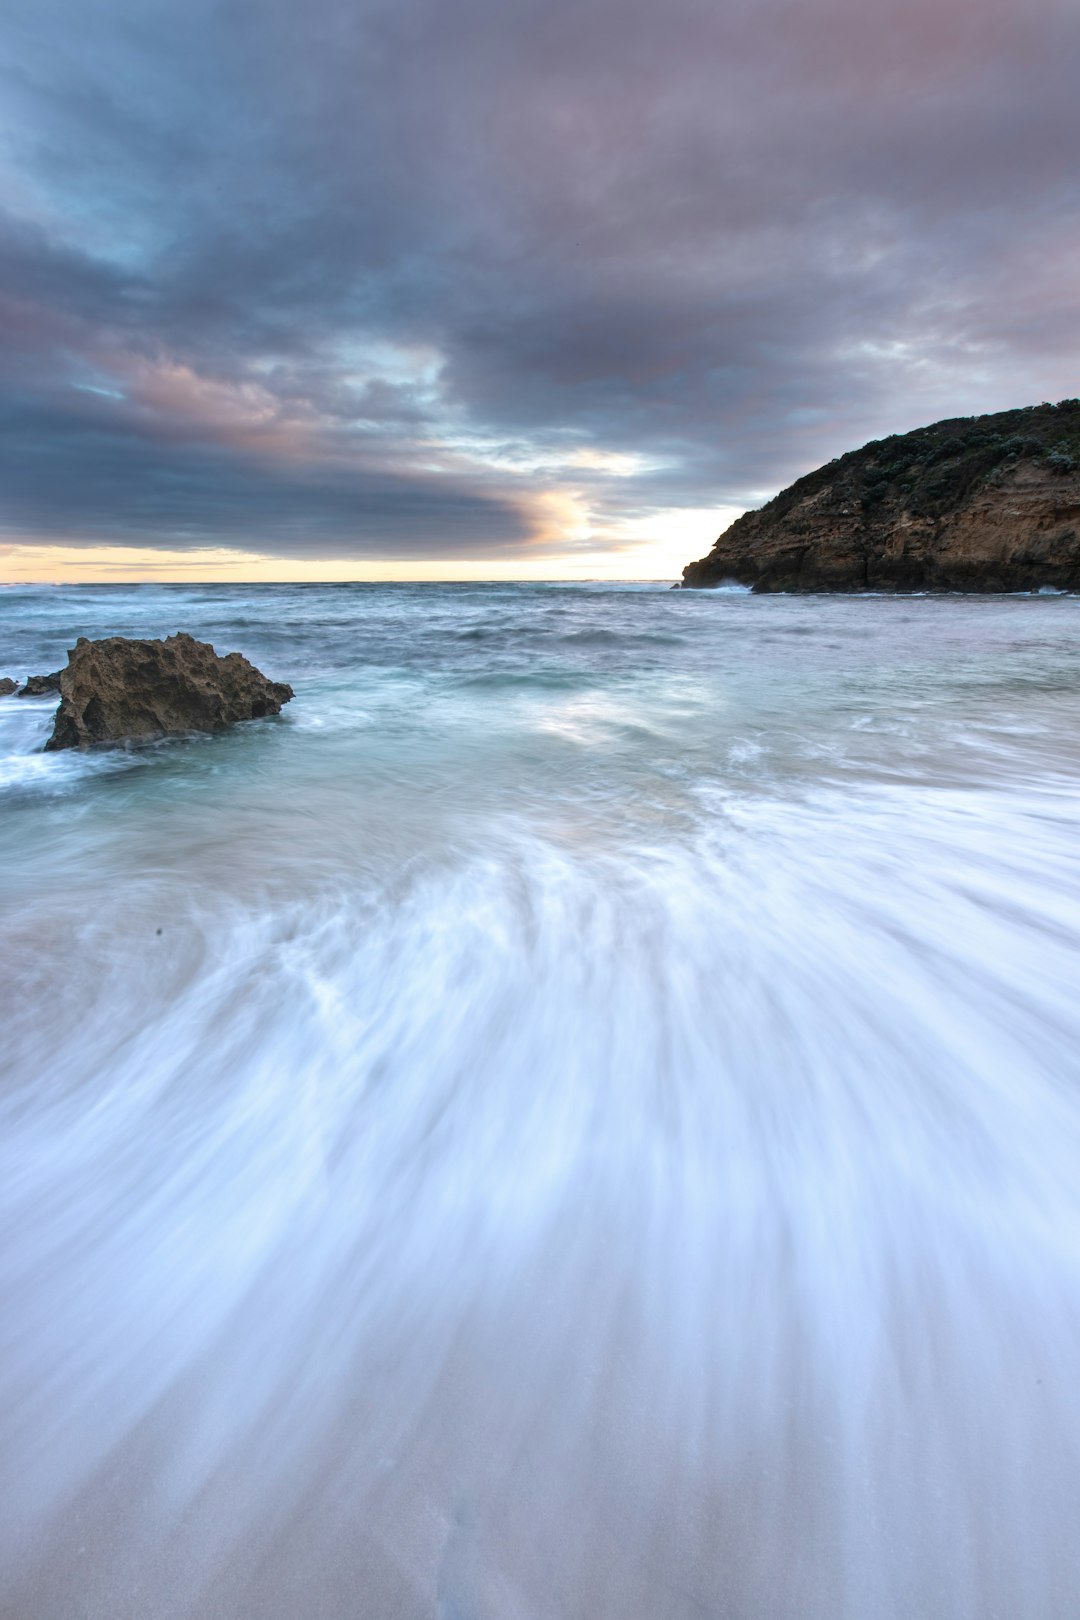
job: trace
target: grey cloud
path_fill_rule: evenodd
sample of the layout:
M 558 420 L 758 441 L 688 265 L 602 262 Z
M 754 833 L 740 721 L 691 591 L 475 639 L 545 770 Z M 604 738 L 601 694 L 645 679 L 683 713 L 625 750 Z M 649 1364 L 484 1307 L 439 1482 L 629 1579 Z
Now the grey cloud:
M 42 540 L 131 543 L 148 546 L 225 544 L 272 555 L 309 555 L 321 558 L 383 556 L 403 547 L 409 556 L 430 557 L 455 552 L 470 556 L 500 556 L 531 537 L 530 523 L 520 507 L 463 478 L 435 477 L 413 467 L 405 475 L 374 467 L 357 474 L 346 465 L 292 463 L 228 450 L 209 442 L 172 441 L 164 448 L 124 414 L 111 421 L 106 402 L 89 397 L 84 410 L 46 410 L 27 404 L 0 421 L 0 472 L 4 517 L 0 530 L 17 539 L 36 532 Z
M 741 504 L 856 442 L 930 418 L 1075 393 L 1080 344 L 1076 289 L 1079 12 L 1055 0 L 1017 7 L 984 0 L 672 0 L 664 9 L 630 0 L 417 0 L 123 4 L 118 0 L 19 0 L 1 34 L 12 117 L 3 138 L 14 186 L 0 238 L 1 523 L 8 532 L 187 544 L 193 536 L 298 555 L 468 555 L 536 543 L 528 502 L 571 481 L 608 521 L 670 505 Z M 514 456 L 550 461 L 588 447 L 641 454 L 651 469 L 633 478 L 510 472 Z M 154 370 L 197 376 L 205 398 L 151 385 Z M 469 461 L 466 447 L 483 438 L 513 447 L 501 462 Z M 413 373 L 394 374 L 395 353 L 434 358 Z

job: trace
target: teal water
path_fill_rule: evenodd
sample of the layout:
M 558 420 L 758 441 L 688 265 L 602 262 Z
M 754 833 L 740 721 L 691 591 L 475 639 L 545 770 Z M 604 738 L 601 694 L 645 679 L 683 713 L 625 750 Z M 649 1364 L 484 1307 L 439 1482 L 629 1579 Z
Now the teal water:
M 52 703 L 0 699 L 0 896 L 4 925 L 0 1074 L 0 1611 L 28 1620 L 293 1620 L 297 1618 L 896 1620 L 913 1616 L 1061 1620 L 1080 1588 L 1075 1516 L 1080 1469 L 1080 601 L 1070 598 L 784 599 L 634 586 L 12 587 L 0 594 L 3 675 L 56 669 L 77 635 L 194 633 L 294 684 L 297 697 L 277 720 L 135 750 L 43 755 Z

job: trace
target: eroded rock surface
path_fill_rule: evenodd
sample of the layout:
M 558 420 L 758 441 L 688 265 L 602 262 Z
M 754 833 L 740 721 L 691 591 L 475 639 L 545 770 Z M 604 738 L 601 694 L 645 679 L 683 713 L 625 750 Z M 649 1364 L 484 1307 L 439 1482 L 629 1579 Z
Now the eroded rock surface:
M 277 714 L 293 695 L 291 686 L 271 681 L 238 652 L 219 657 L 211 645 L 182 632 L 162 640 L 136 640 L 114 637 L 96 641 L 80 638 L 60 676 L 61 699 L 47 751 L 96 743 L 143 740 L 198 731 L 214 733 L 240 721 Z
M 0 678 L 0 696 L 7 696 L 11 695 L 16 691 L 18 682 L 11 678 Z
M 1080 590 L 1080 399 L 941 423 L 914 432 L 873 442 L 803 477 L 759 510 L 744 513 L 718 540 L 709 554 L 685 568 L 682 583 L 690 588 L 740 582 L 760 592 L 791 591 L 1026 591 L 1047 587 Z
M 60 683 L 62 671 L 59 670 L 48 674 L 28 676 L 20 691 L 19 696 L 41 696 L 60 691 Z

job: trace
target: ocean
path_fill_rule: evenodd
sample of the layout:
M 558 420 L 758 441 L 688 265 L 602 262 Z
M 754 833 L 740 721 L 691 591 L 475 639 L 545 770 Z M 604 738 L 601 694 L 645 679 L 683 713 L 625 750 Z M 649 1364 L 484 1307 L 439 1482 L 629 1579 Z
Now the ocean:
M 44 755 L 53 700 L 0 700 L 0 895 L 4 935 L 0 1039 L 0 1613 L 40 1620 L 1063 1620 L 1080 1590 L 1080 600 L 1075 598 L 787 598 L 637 585 L 62 586 L 3 590 L 1 676 L 57 669 L 77 636 L 193 634 L 295 686 L 283 715 L 217 735 L 132 749 Z

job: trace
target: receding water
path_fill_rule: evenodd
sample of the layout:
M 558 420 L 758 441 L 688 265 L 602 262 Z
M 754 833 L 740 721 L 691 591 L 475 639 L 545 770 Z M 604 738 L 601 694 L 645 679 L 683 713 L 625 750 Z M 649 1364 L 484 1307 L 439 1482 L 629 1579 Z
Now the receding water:
M 281 719 L 128 752 L 44 755 L 48 701 L 0 701 L 0 894 L 4 915 L 0 1193 L 1 1612 L 21 1620 L 506 1620 L 1065 1620 L 1080 1608 L 1080 607 L 1078 599 L 785 599 L 597 586 L 20 589 L 3 592 L 2 675 L 55 669 L 77 634 L 194 632 L 295 684 Z

